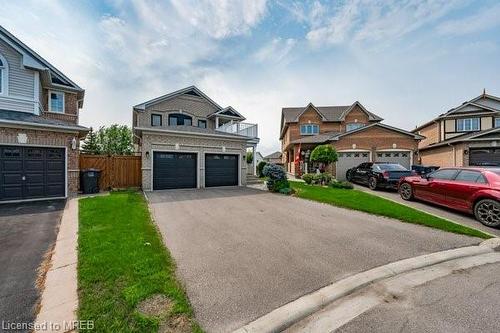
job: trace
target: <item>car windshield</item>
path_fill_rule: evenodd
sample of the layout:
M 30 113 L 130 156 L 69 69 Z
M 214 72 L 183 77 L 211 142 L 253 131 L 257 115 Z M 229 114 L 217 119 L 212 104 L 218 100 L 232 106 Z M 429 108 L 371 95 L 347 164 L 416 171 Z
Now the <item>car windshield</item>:
M 377 165 L 381 170 L 394 171 L 408 171 L 406 168 L 399 164 L 377 164 Z

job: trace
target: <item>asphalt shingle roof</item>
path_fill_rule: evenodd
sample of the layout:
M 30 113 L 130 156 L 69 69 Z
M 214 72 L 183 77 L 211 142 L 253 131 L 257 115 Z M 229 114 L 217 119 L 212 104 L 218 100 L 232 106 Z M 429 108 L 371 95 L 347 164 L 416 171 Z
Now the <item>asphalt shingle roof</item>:
M 0 110 L 0 122 L 3 120 L 11 122 L 30 123 L 41 125 L 47 125 L 67 128 L 69 127 L 73 128 L 77 130 L 87 130 L 87 128 L 79 125 L 77 125 L 67 122 L 61 120 L 44 118 L 37 115 L 31 113 L 21 112 L 9 110 Z

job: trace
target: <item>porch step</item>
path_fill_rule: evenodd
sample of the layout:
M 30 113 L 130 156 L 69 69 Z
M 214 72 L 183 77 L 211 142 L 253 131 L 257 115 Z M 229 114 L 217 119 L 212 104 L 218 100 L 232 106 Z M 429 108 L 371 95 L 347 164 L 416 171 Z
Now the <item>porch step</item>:
M 247 183 L 248 185 L 255 184 L 261 184 L 264 182 L 260 178 L 254 175 L 247 175 Z

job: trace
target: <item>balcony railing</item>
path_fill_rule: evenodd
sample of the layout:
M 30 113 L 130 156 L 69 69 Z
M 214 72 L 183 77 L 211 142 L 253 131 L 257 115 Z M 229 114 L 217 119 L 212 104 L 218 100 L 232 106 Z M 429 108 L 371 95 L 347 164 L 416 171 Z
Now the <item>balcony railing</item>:
M 239 123 L 227 123 L 220 126 L 216 129 L 218 131 L 245 136 L 251 138 L 258 138 L 258 125 L 254 124 L 238 122 Z

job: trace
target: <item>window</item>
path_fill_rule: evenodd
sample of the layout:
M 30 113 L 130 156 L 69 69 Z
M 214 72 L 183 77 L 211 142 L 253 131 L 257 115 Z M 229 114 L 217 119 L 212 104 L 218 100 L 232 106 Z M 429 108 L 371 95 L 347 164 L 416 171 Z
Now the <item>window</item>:
M 441 169 L 443 170 L 438 170 L 430 174 L 429 173 L 429 178 L 436 179 L 446 180 L 450 180 L 454 178 L 457 173 L 457 170 L 455 169 Z
M 157 114 L 152 114 L 151 117 L 151 126 L 162 126 L 162 116 Z
M 62 92 L 58 92 L 50 91 L 49 94 L 49 111 L 51 112 L 64 113 L 64 93 Z
M 207 127 L 207 123 L 206 120 L 198 120 L 198 127 L 202 128 L 206 128 Z
M 8 72 L 7 63 L 4 57 L 0 54 L 0 95 L 6 95 L 7 93 L 7 80 Z
M 494 121 L 494 127 L 496 128 L 500 127 L 500 118 L 495 118 Z
M 346 124 L 346 131 L 350 131 L 360 128 L 364 126 L 364 124 L 360 123 L 350 123 Z
M 461 170 L 455 179 L 457 181 L 469 182 L 482 183 L 486 183 L 486 181 L 481 173 L 477 171 L 465 170 Z
M 479 118 L 469 118 L 465 119 L 458 119 L 456 120 L 457 130 L 458 132 L 471 131 L 478 131 L 480 128 L 480 123 Z
M 300 126 L 300 134 L 303 135 L 314 135 L 319 133 L 319 125 L 315 124 L 305 124 Z
M 192 124 L 192 118 L 189 116 L 182 114 L 170 114 L 168 120 L 169 126 L 180 126 L 184 125 L 187 126 L 191 126 Z

